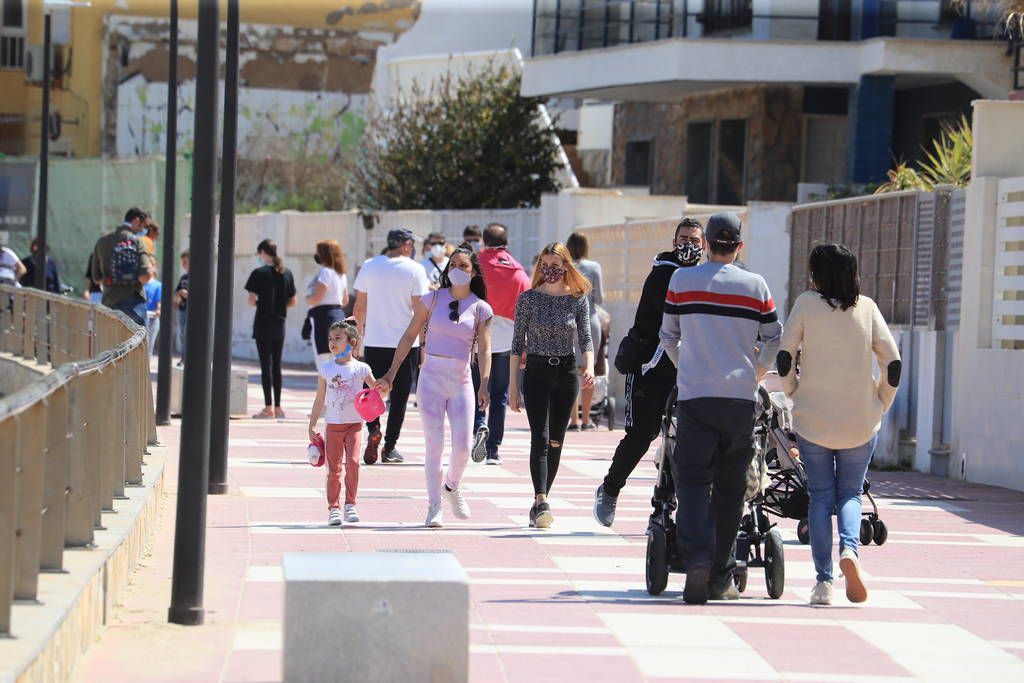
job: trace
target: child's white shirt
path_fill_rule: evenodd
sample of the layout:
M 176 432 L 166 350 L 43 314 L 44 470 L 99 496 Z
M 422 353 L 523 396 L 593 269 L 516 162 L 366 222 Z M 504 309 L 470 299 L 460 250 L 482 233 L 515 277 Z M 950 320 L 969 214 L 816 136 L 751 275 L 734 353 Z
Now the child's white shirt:
M 332 360 L 319 366 L 318 373 L 325 380 L 326 386 L 324 409 L 324 417 L 327 424 L 348 424 L 363 422 L 355 407 L 355 397 L 364 387 L 364 381 L 372 372 L 370 367 L 364 362 L 353 360 L 345 364 L 339 364 Z

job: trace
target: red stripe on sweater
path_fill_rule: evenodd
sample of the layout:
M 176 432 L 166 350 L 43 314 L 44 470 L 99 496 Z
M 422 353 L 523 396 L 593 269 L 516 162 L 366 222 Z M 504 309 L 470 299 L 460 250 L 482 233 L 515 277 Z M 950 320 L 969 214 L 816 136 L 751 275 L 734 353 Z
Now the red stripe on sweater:
M 676 305 L 688 303 L 705 303 L 745 307 L 765 314 L 776 309 L 771 297 L 765 302 L 755 298 L 738 295 L 732 295 L 701 291 L 674 292 L 670 290 L 667 294 L 667 303 Z

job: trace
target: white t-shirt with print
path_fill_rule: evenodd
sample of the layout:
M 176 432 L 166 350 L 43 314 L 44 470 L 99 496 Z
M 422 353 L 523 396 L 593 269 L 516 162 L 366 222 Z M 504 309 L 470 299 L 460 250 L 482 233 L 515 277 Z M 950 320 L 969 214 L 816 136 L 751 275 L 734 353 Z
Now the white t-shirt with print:
M 512 344 L 514 333 L 514 321 L 494 314 L 491 324 L 491 347 L 492 353 L 501 353 L 511 351 Z
M 365 261 L 355 280 L 354 289 L 365 293 L 367 298 L 366 325 L 363 342 L 364 347 L 396 348 L 413 317 L 412 296 L 421 297 L 429 292 L 429 284 L 424 269 L 420 264 L 405 256 L 393 257 L 380 255 Z M 418 339 L 414 343 L 414 347 L 418 347 Z
M 344 291 L 348 289 L 347 276 L 344 274 L 338 274 L 334 269 L 326 267 L 321 267 L 314 284 L 319 283 L 327 287 L 323 297 L 318 305 L 342 305 Z
M 318 373 L 326 381 L 326 389 L 324 409 L 324 419 L 329 424 L 344 424 L 361 423 L 362 419 L 356 410 L 354 402 L 357 394 L 364 389 L 364 381 L 371 373 L 370 366 L 360 361 L 353 360 L 345 364 L 339 364 L 332 360 L 319 366 Z

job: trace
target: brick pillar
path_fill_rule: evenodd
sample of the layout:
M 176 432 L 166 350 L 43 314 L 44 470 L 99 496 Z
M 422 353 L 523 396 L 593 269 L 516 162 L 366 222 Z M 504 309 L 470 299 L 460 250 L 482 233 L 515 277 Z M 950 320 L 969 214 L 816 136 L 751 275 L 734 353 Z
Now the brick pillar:
M 849 182 L 864 183 L 883 180 L 892 164 L 891 156 L 894 108 L 894 76 L 862 76 L 858 85 L 853 88 L 849 102 L 849 137 L 847 165 Z

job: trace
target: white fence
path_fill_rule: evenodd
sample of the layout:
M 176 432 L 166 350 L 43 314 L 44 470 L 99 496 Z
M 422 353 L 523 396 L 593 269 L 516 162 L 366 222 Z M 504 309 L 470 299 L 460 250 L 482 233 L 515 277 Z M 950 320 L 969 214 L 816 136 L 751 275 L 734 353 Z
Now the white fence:
M 1024 177 L 1003 179 L 999 182 L 997 199 L 994 289 L 993 346 L 1002 349 L 1024 349 Z

